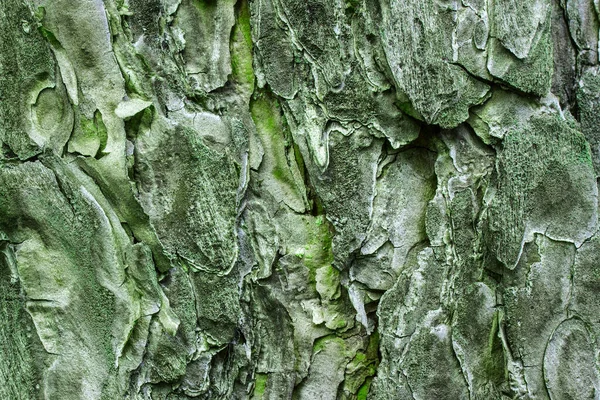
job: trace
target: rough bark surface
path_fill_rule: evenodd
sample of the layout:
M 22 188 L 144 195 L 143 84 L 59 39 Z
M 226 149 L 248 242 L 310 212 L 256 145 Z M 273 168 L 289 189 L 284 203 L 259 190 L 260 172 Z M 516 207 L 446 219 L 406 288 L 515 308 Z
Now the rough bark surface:
M 597 179 L 600 175 L 600 129 L 599 0 L 0 0 L 0 399 L 96 400 L 271 399 L 402 399 L 415 400 L 600 399 L 600 244 Z

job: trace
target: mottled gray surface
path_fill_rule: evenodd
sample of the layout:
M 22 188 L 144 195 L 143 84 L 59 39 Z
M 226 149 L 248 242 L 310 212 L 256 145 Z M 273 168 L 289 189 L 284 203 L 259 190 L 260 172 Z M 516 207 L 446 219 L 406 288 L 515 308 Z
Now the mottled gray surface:
M 0 0 L 0 400 L 229 399 L 596 400 L 600 398 L 600 247 L 597 180 L 600 175 L 600 1 L 590 0 Z

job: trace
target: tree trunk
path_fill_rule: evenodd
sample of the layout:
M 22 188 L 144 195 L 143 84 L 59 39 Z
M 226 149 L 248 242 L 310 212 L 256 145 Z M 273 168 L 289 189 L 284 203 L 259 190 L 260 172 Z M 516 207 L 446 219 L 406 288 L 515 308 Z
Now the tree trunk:
M 597 399 L 600 394 L 600 245 L 597 178 L 600 173 L 600 73 L 598 47 L 600 2 L 591 0 L 0 0 L 0 399 L 273 399 L 436 399 Z

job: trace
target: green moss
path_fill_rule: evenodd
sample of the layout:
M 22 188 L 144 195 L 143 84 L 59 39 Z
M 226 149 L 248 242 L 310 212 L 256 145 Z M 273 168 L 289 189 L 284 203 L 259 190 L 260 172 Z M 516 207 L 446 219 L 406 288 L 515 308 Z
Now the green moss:
M 332 236 L 328 223 L 317 224 L 315 220 L 306 223 L 306 227 L 309 240 L 304 248 L 304 256 L 303 263 L 309 270 L 309 274 L 311 283 L 316 284 L 317 280 L 317 270 L 321 268 L 326 268 L 329 274 L 324 274 L 332 278 L 334 274 L 332 265 L 334 258 L 332 247 Z M 323 221 L 322 215 L 320 220 Z
M 268 379 L 268 375 L 266 374 L 256 374 L 254 389 L 253 394 L 253 399 L 263 399 L 264 393 L 265 392 Z
M 357 393 L 357 400 L 366 400 L 368 397 L 369 392 L 372 381 L 372 378 L 367 378 L 364 383 L 359 389 Z
M 286 171 L 283 169 L 279 167 L 275 167 L 272 172 L 274 177 L 278 180 L 282 182 L 285 182 L 287 177 L 286 175 Z
M 94 114 L 93 121 L 93 128 L 95 129 L 97 137 L 98 137 L 100 142 L 100 146 L 96 155 L 96 158 L 98 158 L 102 155 L 107 143 L 108 136 L 107 129 L 103 121 L 102 115 L 98 109 Z
M 506 373 L 505 368 L 503 347 L 500 339 L 498 335 L 499 333 L 499 312 L 496 312 L 494 316 L 489 336 L 487 353 L 484 359 L 484 366 L 486 371 L 486 375 L 494 382 L 497 384 L 501 384 L 505 377 Z
M 235 82 L 242 85 L 254 86 L 254 76 L 252 48 L 251 28 L 250 23 L 250 13 L 247 0 L 243 0 L 237 5 L 236 22 L 232 31 L 231 50 L 232 75 Z
M 62 48 L 61 44 L 60 43 L 52 32 L 42 26 L 39 26 L 38 30 L 42 35 L 50 44 L 56 48 Z
M 330 329 L 335 331 L 340 330 L 342 330 L 348 326 L 348 321 L 342 317 L 337 316 L 334 319 L 326 322 L 326 327 Z
M 304 204 L 303 183 L 296 178 L 291 171 L 299 168 L 291 163 L 295 161 L 291 147 L 281 110 L 277 99 L 266 93 L 260 93 L 253 98 L 250 104 L 250 110 L 263 148 L 269 150 L 264 154 L 262 166 L 264 172 L 273 177 L 276 182 L 271 191 L 280 191 L 285 196 L 280 200 L 297 204 L 294 209 L 299 210 Z
M 361 393 L 365 396 L 368 393 L 372 379 L 376 372 L 379 362 L 378 354 L 379 340 L 379 334 L 375 331 L 369 338 L 369 342 L 366 349 L 361 351 L 357 351 L 352 360 L 348 365 L 346 369 L 346 373 L 344 385 L 344 391 L 348 393 L 356 393 L 360 399 Z
M 76 126 L 73 134 L 69 142 L 69 151 L 92 157 L 100 158 L 104 155 L 103 151 L 105 148 L 107 143 L 108 135 L 107 129 L 103 121 L 102 115 L 99 110 L 96 110 L 91 120 L 82 114 L 78 114 L 77 118 L 79 122 Z
M 316 339 L 313 345 L 313 356 L 318 353 L 322 351 L 332 342 L 338 342 L 344 349 L 345 347 L 345 343 L 343 339 L 335 335 L 329 335 Z
M 423 121 L 423 117 L 414 107 L 410 101 L 404 100 L 403 101 L 397 100 L 394 104 L 404 113 L 420 121 Z
M 340 286 L 340 272 L 331 265 L 326 265 L 316 270 L 316 288 L 320 296 L 324 300 L 334 300 L 339 298 L 341 293 Z

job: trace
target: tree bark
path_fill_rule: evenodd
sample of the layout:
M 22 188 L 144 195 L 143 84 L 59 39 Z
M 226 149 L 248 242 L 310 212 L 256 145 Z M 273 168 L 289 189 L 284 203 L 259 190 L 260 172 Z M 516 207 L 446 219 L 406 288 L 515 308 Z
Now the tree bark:
M 600 248 L 597 179 L 600 173 L 600 72 L 598 47 L 600 2 L 592 0 L 0 0 L 0 399 L 307 399 L 598 399 L 600 388 Z

